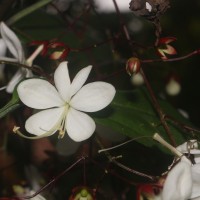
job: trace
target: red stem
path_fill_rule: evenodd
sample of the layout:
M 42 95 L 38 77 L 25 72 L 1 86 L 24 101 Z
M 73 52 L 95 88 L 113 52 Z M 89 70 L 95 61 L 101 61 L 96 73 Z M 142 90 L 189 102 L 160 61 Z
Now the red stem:
M 151 86 L 141 66 L 140 72 L 143 77 L 143 78 L 147 87 L 147 89 L 150 95 L 152 102 L 153 105 L 158 114 L 161 121 L 161 123 L 165 130 L 169 138 L 172 145 L 175 146 L 176 146 L 176 144 L 171 132 L 166 122 L 164 117 L 165 115 L 162 110 L 158 102 Z M 131 40 L 130 41 L 130 36 L 128 30 L 122 20 L 120 11 L 116 2 L 116 0 L 113 0 L 114 5 L 117 13 L 120 19 L 120 23 L 122 27 L 124 34 L 132 50 L 132 54 L 134 54 L 134 52 Z

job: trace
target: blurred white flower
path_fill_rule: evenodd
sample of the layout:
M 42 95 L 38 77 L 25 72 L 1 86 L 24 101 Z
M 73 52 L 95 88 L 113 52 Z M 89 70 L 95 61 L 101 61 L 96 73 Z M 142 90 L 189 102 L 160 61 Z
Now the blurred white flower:
M 3 39 L 0 39 L 0 57 L 5 57 L 6 53 L 6 48 L 7 48 L 5 43 Z M 4 67 L 5 65 L 4 64 L 0 64 L 0 80 L 3 80 L 4 76 L 3 70 L 4 72 Z
M 13 189 L 16 195 L 21 199 L 20 197 L 28 197 L 34 195 L 36 192 L 36 191 L 29 189 L 31 188 L 20 186 L 22 185 L 13 185 Z M 43 197 L 43 196 L 39 194 L 34 197 L 29 199 L 33 200 L 45 200 L 47 199 Z M 26 198 L 28 199 L 30 198 Z
M 171 96 L 174 96 L 179 94 L 181 90 L 181 86 L 179 82 L 173 78 L 171 78 L 167 84 L 165 90 L 166 88 L 166 93 Z
M 3 40 L 6 46 L 6 47 L 9 51 L 12 54 L 13 58 L 9 57 L 5 57 L 5 51 L 4 55 L 1 55 L 0 60 L 2 60 L 14 62 L 18 62 L 22 64 L 25 64 L 25 60 L 24 51 L 23 49 L 20 41 L 14 32 L 10 29 L 7 26 L 4 22 L 1 22 L 0 25 L 0 32 Z M 13 77 L 8 84 L 6 88 L 6 90 L 8 93 L 12 93 L 17 83 L 25 76 L 29 73 L 27 69 L 24 69 L 20 68 Z
M 168 174 L 168 175 L 164 184 L 163 190 L 162 193 L 162 200 L 177 200 L 200 199 L 200 149 L 198 149 L 198 142 L 195 140 L 191 140 L 188 142 L 186 142 L 176 148 L 180 152 L 190 156 L 192 160 L 191 161 L 185 156 L 182 157 L 179 163 L 174 166 Z
M 144 80 L 141 74 L 142 73 L 136 73 L 138 74 L 133 74 L 131 77 L 131 83 L 135 86 L 140 86 L 144 84 Z
M 84 85 L 90 73 L 92 66 L 86 67 L 79 71 L 71 83 L 70 79 L 67 62 L 62 62 L 56 70 L 54 75 L 55 87 L 45 80 L 39 79 L 29 79 L 20 83 L 17 89 L 19 97 L 24 104 L 35 109 L 46 109 L 31 116 L 26 122 L 25 127 L 28 132 L 39 137 L 43 137 L 52 135 L 57 131 L 59 131 L 59 137 L 62 138 L 66 131 L 71 139 L 77 142 L 88 139 L 93 133 L 95 129 L 95 123 L 93 119 L 83 112 L 96 112 L 106 107 L 113 99 L 116 91 L 112 85 L 104 82 L 95 82 Z
M 21 64 L 24 64 L 28 66 L 32 66 L 32 63 L 35 58 L 41 51 L 43 47 L 43 45 L 39 46 L 33 54 L 27 59 L 25 59 L 24 51 L 20 41 L 16 34 L 3 22 L 1 22 L 0 25 L 0 31 L 2 39 L 0 41 L 0 48 L 1 46 L 0 55 L 0 60 L 8 61 L 13 62 L 17 62 Z M 24 78 L 32 77 L 33 75 L 31 70 L 27 69 L 21 67 L 21 68 L 17 70 L 17 71 L 6 86 L 6 90 L 8 93 L 12 93 L 15 87 L 19 82 L 21 80 Z M 9 57 L 5 57 L 6 51 L 7 48 L 11 54 L 12 54 L 13 58 Z M 0 66 L 0 67 L 2 71 L 4 67 Z
M 58 14 L 57 8 L 60 12 L 63 12 L 67 10 L 70 5 L 70 3 L 74 0 L 66 0 L 68 1 L 64 0 L 53 0 L 51 4 L 47 5 L 46 10 L 47 13 L 55 15 Z M 55 7 L 53 6 L 54 4 L 55 6 Z
M 169 172 L 165 181 L 161 197 L 162 200 L 187 200 L 191 197 L 192 191 L 192 182 L 191 163 L 185 156 L 183 156 L 178 164 L 172 168 L 173 169 Z

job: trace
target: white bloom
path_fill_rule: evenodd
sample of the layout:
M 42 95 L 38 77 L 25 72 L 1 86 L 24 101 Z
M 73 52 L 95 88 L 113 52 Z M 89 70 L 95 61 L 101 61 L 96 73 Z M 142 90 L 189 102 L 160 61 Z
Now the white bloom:
M 43 197 L 43 196 L 39 194 L 34 197 L 29 199 L 34 200 L 45 200 L 47 199 Z M 35 191 L 31 190 L 30 192 L 26 194 L 27 196 L 30 195 L 34 195 L 35 193 Z
M 135 86 L 140 86 L 144 84 L 144 80 L 141 74 L 142 73 L 136 73 L 138 74 L 133 74 L 131 77 L 131 83 Z
M 192 182 L 191 165 L 190 161 L 185 157 L 183 156 L 180 162 L 169 172 L 167 177 L 165 181 L 162 193 L 162 200 L 188 200 L 191 195 L 192 191 Z
M 28 64 L 29 66 L 29 63 L 26 63 L 25 57 L 24 55 L 24 51 L 22 47 L 21 43 L 19 39 L 13 31 L 7 27 L 7 25 L 3 22 L 1 22 L 0 25 L 0 31 L 2 38 L 4 44 L 5 42 L 6 47 L 12 55 L 14 58 L 9 57 L 5 57 L 6 49 L 4 50 L 2 54 L 0 54 L 0 60 L 10 61 L 13 62 L 17 62 L 23 64 Z M 32 76 L 32 72 L 30 70 L 22 68 L 20 68 L 12 78 L 8 84 L 6 88 L 6 90 L 8 93 L 12 93 L 15 87 L 19 81 L 25 77 L 30 77 Z M 32 64 L 31 62 L 30 65 Z
M 190 199 L 197 198 L 195 197 L 200 197 L 200 149 L 198 149 L 198 142 L 195 140 L 191 140 L 187 142 L 186 142 L 176 148 L 180 151 L 180 152 L 185 153 L 192 156 L 193 158 L 194 163 L 191 167 L 192 176 L 193 184 L 192 189 L 192 193 Z
M 62 62 L 56 70 L 54 75 L 55 87 L 45 80 L 39 79 L 32 79 L 26 80 L 20 83 L 17 89 L 19 97 L 24 104 L 32 108 L 39 109 L 46 109 L 39 112 L 30 117 L 26 122 L 25 127 L 29 133 L 42 137 L 51 135 L 58 130 L 60 137 L 63 137 L 66 130 L 70 138 L 76 141 L 82 141 L 90 137 L 93 133 L 95 129 L 95 123 L 93 119 L 83 112 L 95 112 L 100 110 L 107 106 L 112 100 L 115 94 L 115 88 L 110 84 L 103 82 L 95 82 L 84 85 L 93 66 L 86 67 L 79 71 L 71 83 L 68 71 L 67 62 Z
M 171 96 L 175 96 L 179 94 L 181 91 L 181 86 L 179 82 L 173 78 L 171 78 L 167 84 L 165 90 L 166 88 L 166 93 Z
M 191 140 L 188 142 L 186 142 L 181 145 L 177 147 L 177 150 L 187 155 L 193 156 L 193 160 L 191 160 L 195 163 L 190 162 L 189 159 L 184 156 L 182 158 L 180 162 L 169 172 L 165 182 L 164 185 L 162 195 L 162 200 L 177 200 L 200 199 L 200 151 L 198 148 L 198 144 L 196 140 Z
M 45 198 L 41 195 L 39 194 L 32 198 L 29 198 L 29 196 L 35 195 L 36 192 L 32 190 L 31 190 L 28 188 L 23 188 L 22 186 L 18 185 L 13 185 L 13 189 L 17 196 L 19 196 L 19 199 L 22 199 L 20 198 L 21 196 L 25 197 L 27 196 L 28 198 L 26 199 L 37 200 L 46 200 L 46 198 Z
M 147 1 L 146 3 L 145 6 L 146 4 L 146 8 L 150 13 L 152 10 L 152 8 L 151 3 L 150 5 Z
M 6 53 L 6 45 L 3 39 L 0 39 L 0 57 L 4 57 Z M 4 64 L 0 64 L 0 79 L 1 81 L 4 77 L 3 70 L 4 72 Z

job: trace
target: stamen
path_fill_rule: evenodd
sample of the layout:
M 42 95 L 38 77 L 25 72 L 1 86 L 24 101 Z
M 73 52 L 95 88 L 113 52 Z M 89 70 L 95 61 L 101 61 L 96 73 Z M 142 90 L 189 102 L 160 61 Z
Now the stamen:
M 59 131 L 59 135 L 58 138 L 63 138 L 65 133 L 65 125 L 66 117 L 68 112 L 67 112 L 69 107 L 68 103 L 66 106 L 65 104 L 65 108 L 61 116 L 56 124 L 48 131 L 47 131 L 40 135 L 36 136 L 27 136 L 20 131 L 20 127 L 14 126 L 13 131 L 15 133 L 24 138 L 29 139 L 38 139 L 50 136 L 57 131 Z
M 65 106 L 65 111 L 63 112 L 61 124 L 59 130 L 58 128 L 59 132 L 58 138 L 61 139 L 64 137 L 65 133 L 65 128 L 66 118 L 68 111 L 69 106 L 67 103 Z
M 48 131 L 43 134 L 39 136 L 35 136 L 31 137 L 25 135 L 20 131 L 20 127 L 14 126 L 13 131 L 16 135 L 17 134 L 22 137 L 28 139 L 38 139 L 46 137 L 51 135 L 52 134 L 53 130 Z M 55 131 L 55 128 L 54 129 Z
M 167 142 L 157 133 L 156 132 L 153 136 L 153 139 L 157 141 L 170 150 L 172 150 L 170 151 L 176 155 L 176 156 L 181 157 L 183 156 L 183 154 L 177 150 L 177 149 Z
M 61 123 L 61 125 L 59 129 L 59 133 L 58 138 L 61 139 L 64 137 L 65 133 L 65 120 L 66 122 L 65 118 L 64 118 Z

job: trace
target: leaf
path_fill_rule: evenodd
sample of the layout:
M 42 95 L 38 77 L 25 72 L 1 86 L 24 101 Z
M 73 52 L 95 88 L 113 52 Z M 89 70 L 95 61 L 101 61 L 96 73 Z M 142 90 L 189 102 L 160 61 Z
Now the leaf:
M 11 100 L 2 108 L 0 110 L 0 119 L 4 117 L 6 115 L 14 110 L 20 106 L 20 100 L 19 98 L 16 90 L 14 90 Z
M 169 139 L 165 131 L 161 125 L 160 119 L 157 114 L 152 105 L 149 95 L 143 87 L 142 89 L 138 89 L 133 91 L 117 91 L 117 93 L 114 100 L 111 104 L 110 108 L 110 112 L 106 114 L 102 112 L 95 117 L 95 121 L 100 124 L 111 128 L 117 132 L 133 138 L 141 137 L 146 136 L 150 138 L 142 138 L 136 141 L 150 147 L 151 147 L 157 143 L 151 138 L 155 132 L 161 134 L 167 141 Z M 179 114 L 177 110 L 164 100 L 160 100 L 159 102 L 161 106 L 165 113 L 173 117 L 179 121 L 186 122 L 186 120 Z M 180 133 L 182 132 L 171 123 L 168 123 L 169 126 L 175 140 L 179 144 L 183 143 L 185 137 Z M 162 149 L 161 145 L 157 146 Z
M 26 16 L 40 8 L 46 5 L 52 1 L 53 0 L 41 0 L 32 5 L 26 8 L 19 12 L 15 15 L 11 17 L 11 18 L 6 21 L 7 24 L 9 25 L 13 24 L 22 18 Z

